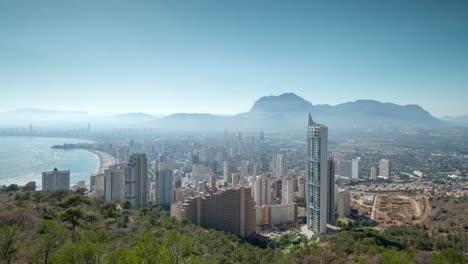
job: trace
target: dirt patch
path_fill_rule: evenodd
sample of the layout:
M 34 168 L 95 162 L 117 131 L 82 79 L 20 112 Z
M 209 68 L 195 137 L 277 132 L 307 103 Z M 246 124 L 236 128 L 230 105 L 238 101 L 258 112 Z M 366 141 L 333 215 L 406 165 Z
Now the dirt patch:
M 374 204 L 372 208 L 371 218 L 383 226 L 399 225 L 420 222 L 427 218 L 428 214 L 427 210 L 428 208 L 426 196 L 410 196 L 399 194 L 380 194 L 375 196 Z

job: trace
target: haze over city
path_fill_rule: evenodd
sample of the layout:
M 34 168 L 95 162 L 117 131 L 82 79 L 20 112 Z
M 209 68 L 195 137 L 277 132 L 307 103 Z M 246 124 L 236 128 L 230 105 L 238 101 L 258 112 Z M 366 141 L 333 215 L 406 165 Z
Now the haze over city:
M 191 113 L 235 114 L 247 111 L 254 102 L 262 96 L 293 92 L 316 104 L 337 104 L 363 99 L 371 99 L 399 104 L 418 104 L 437 117 L 467 114 L 468 87 L 468 16 L 468 4 L 464 1 L 390 1 L 384 2 L 350 1 L 295 1 L 287 5 L 279 1 L 130 1 L 0 1 L 0 90 L 0 111 L 13 110 L 19 108 L 33 108 L 51 110 L 78 110 L 93 113 L 119 113 L 140 112 L 162 115 L 184 112 Z
M 424 264 L 468 264 L 468 1 L 396 0 L 381 1 L 179 0 L 79 0 L 0 0 L 0 264 L 23 263 L 65 264 L 69 263 L 162 264 L 358 263 L 381 264 L 407 263 Z

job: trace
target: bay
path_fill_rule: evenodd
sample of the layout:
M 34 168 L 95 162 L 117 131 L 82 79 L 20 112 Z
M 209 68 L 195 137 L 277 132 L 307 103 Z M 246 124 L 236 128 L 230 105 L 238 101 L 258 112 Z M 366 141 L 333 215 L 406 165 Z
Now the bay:
M 35 181 L 39 190 L 42 184 L 42 172 L 46 171 L 50 171 L 56 168 L 60 170 L 70 170 L 70 184 L 74 184 L 83 179 L 88 185 L 90 176 L 97 173 L 99 166 L 99 158 L 94 154 L 85 150 L 76 149 L 72 150 L 52 149 L 51 146 L 66 143 L 89 143 L 90 141 L 79 139 L 60 138 L 38 137 L 28 137 L 0 136 L 0 185 L 7 185 L 14 184 L 23 185 L 30 181 Z

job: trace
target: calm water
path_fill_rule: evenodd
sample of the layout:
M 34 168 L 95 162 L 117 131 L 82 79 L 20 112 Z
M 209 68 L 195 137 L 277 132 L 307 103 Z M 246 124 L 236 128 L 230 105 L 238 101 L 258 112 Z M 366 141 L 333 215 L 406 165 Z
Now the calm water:
M 31 137 L 18 137 L 0 136 L 0 185 L 8 185 L 13 183 L 21 185 L 31 181 L 36 181 L 37 186 L 41 188 L 42 178 L 41 172 L 53 170 L 56 166 L 60 170 L 70 170 L 70 180 L 71 184 L 75 184 L 81 180 L 85 180 L 88 185 L 89 177 L 97 172 L 99 165 L 99 161 L 96 155 L 84 150 L 67 150 L 51 149 L 50 147 L 57 144 L 70 143 L 87 142 L 86 140 L 74 139 Z

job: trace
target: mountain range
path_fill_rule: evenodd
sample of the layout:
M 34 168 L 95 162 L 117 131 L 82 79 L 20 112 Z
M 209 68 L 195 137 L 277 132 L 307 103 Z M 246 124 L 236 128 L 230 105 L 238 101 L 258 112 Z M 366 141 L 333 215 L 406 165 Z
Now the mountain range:
M 390 103 L 383 103 L 372 100 L 359 100 L 333 106 L 329 105 L 316 105 L 293 93 L 286 93 L 276 96 L 265 96 L 256 101 L 249 111 L 232 116 L 219 116 L 207 114 L 176 114 L 168 116 L 155 122 L 157 126 L 170 128 L 177 124 L 183 124 L 183 130 L 202 129 L 212 130 L 217 129 L 227 129 L 244 128 L 241 130 L 267 130 L 280 132 L 295 131 L 305 131 L 307 124 L 307 114 L 311 113 L 315 121 L 325 124 L 336 130 L 373 129 L 389 129 L 407 127 L 423 127 L 442 126 L 444 122 L 434 117 L 418 105 L 398 105 Z
M 249 111 L 230 116 L 224 116 L 200 113 L 178 113 L 162 117 L 139 113 L 132 113 L 98 117 L 92 116 L 85 112 L 71 112 L 49 111 L 29 109 L 0 113 L 0 126 L 4 127 L 13 121 L 17 125 L 25 125 L 39 122 L 39 125 L 58 125 L 63 123 L 71 126 L 91 122 L 94 128 L 124 128 L 133 127 L 154 128 L 166 131 L 217 131 L 230 130 L 253 131 L 263 130 L 279 132 L 305 131 L 307 124 L 307 114 L 311 113 L 315 121 L 328 125 L 332 129 L 337 131 L 356 130 L 371 130 L 405 128 L 425 128 L 445 125 L 452 120 L 441 120 L 435 117 L 418 105 L 399 105 L 391 103 L 384 103 L 372 100 L 359 100 L 336 105 L 316 105 L 293 93 L 285 93 L 277 96 L 268 96 L 262 97 L 255 102 Z
M 448 116 L 442 117 L 441 120 L 448 122 L 452 124 L 466 126 L 468 126 L 468 115 L 462 115 L 453 117 Z

